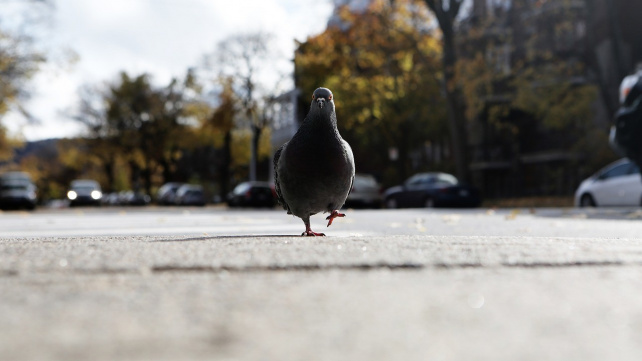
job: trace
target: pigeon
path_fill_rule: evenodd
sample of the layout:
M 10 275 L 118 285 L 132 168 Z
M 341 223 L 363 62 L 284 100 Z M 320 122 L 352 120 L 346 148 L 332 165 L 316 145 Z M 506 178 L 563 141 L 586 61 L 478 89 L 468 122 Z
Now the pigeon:
M 279 202 L 288 213 L 302 219 L 306 228 L 301 236 L 325 236 L 325 234 L 313 232 L 310 226 L 310 216 L 322 212 L 331 213 L 326 219 L 328 228 L 336 217 L 346 217 L 339 210 L 345 202 L 352 188 L 355 174 L 355 167 L 353 153 L 351 147 L 339 134 L 332 91 L 322 87 L 314 91 L 309 112 L 298 130 L 292 138 L 277 150 L 274 157 L 275 188 Z

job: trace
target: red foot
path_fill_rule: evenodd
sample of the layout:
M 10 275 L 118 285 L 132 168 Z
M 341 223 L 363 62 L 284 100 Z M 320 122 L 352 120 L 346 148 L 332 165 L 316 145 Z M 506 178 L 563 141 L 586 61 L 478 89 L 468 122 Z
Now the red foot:
M 332 223 L 335 217 L 345 217 L 345 214 L 340 213 L 336 210 L 333 210 L 330 215 L 325 219 L 328 220 L 329 220 L 327 227 L 329 227 Z
M 317 233 L 312 231 L 312 230 L 309 229 L 302 233 L 302 236 L 325 236 L 325 234 L 323 233 Z

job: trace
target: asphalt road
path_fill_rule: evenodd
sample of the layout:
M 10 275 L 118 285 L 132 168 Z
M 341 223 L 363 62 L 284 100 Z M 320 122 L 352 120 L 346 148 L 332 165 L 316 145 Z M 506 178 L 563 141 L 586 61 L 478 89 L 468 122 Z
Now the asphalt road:
M 574 209 L 498 210 L 350 210 L 327 229 L 322 216 L 312 217 L 313 229 L 329 235 L 316 238 L 301 237 L 303 222 L 276 210 L 231 211 L 223 208 L 104 208 L 0 213 L 0 360 L 639 360 L 642 355 L 642 214 L 639 209 L 580 210 Z

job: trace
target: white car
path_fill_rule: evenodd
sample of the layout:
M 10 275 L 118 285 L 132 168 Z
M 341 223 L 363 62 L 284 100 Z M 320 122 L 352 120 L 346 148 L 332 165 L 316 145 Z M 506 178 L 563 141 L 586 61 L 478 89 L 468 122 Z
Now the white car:
M 582 182 L 575 193 L 575 205 L 579 207 L 612 206 L 640 206 L 642 199 L 642 180 L 639 167 L 629 160 L 625 158 L 613 163 L 604 168 Z
M 356 174 L 354 180 L 352 189 L 346 200 L 346 207 L 362 207 L 379 208 L 382 203 L 381 187 L 374 177 L 374 176 L 366 174 Z

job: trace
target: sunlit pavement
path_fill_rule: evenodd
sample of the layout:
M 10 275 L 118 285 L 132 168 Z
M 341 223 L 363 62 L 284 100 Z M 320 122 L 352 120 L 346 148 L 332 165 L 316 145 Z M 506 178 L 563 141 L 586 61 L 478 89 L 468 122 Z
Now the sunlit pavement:
M 328 233 L 328 238 L 299 238 L 304 223 L 278 210 L 231 210 L 214 208 L 88 208 L 0 213 L 0 360 L 639 360 L 642 350 L 642 215 L 638 209 L 374 210 L 350 210 L 326 229 L 323 216 L 312 217 L 313 230 Z

